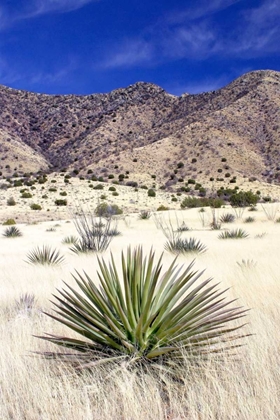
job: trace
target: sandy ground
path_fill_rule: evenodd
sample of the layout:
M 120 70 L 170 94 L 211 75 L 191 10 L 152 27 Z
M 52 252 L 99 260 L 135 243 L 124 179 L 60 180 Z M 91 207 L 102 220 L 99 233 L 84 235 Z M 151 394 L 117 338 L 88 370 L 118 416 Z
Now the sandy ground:
M 212 219 L 211 209 L 199 214 L 198 209 L 156 213 L 164 224 L 176 228 L 184 223 L 191 229 L 181 235 L 186 238 L 194 237 L 207 246 L 207 252 L 197 255 L 187 254 L 178 256 L 178 264 L 188 265 L 195 257 L 195 270 L 206 270 L 201 279 L 212 277 L 222 290 L 230 287 L 226 294 L 228 298 L 238 299 L 237 305 L 251 309 L 245 322 L 249 322 L 244 331 L 255 334 L 249 338 L 236 364 L 226 364 L 220 371 L 211 366 L 207 372 L 192 379 L 186 378 L 185 390 L 178 394 L 174 391 L 170 400 L 170 409 L 173 415 L 167 413 L 157 386 L 150 382 L 145 385 L 145 391 L 137 387 L 130 376 L 123 376 L 109 386 L 101 376 L 75 378 L 55 369 L 55 365 L 45 360 L 30 358 L 30 351 L 44 351 L 50 348 L 47 342 L 34 337 L 47 333 L 71 335 L 68 330 L 46 316 L 42 311 L 50 311 L 52 295 L 65 284 L 75 285 L 72 275 L 77 269 L 81 274 L 83 270 L 98 284 L 96 272 L 98 268 L 97 256 L 93 254 L 75 255 L 62 241 L 66 236 L 77 235 L 73 220 L 62 220 L 16 224 L 24 236 L 17 238 L 7 238 L 3 236 L 6 226 L 0 226 L 1 293 L 0 298 L 0 331 L 2 338 L 0 342 L 0 383 L 4 391 L 0 395 L 0 417 L 4 419 L 56 420 L 78 418 L 89 420 L 96 418 L 104 419 L 171 420 L 188 418 L 196 420 L 206 420 L 217 418 L 228 420 L 237 419 L 276 419 L 280 416 L 278 397 L 280 379 L 277 367 L 279 355 L 279 272 L 280 224 L 268 219 L 263 208 L 259 204 L 256 212 L 250 212 L 246 209 L 241 217 L 232 224 L 224 224 L 221 231 L 211 230 L 209 224 Z M 146 253 L 153 247 L 158 257 L 163 252 L 163 266 L 167 267 L 175 256 L 164 250 L 166 239 L 162 231 L 156 227 L 154 216 L 147 220 L 140 220 L 136 212 L 118 220 L 118 228 L 122 235 L 114 237 L 103 257 L 108 261 L 111 251 L 120 269 L 120 254 L 129 246 L 142 245 Z M 48 245 L 60 252 L 65 258 L 64 263 L 57 267 L 36 266 L 27 264 L 27 254 L 37 246 Z M 249 234 L 249 238 L 237 240 L 222 240 L 217 237 L 223 230 L 241 228 Z M 33 294 L 36 300 L 35 308 L 31 313 L 15 305 L 25 293 Z M 266 212 L 276 219 L 280 216 L 278 204 L 266 205 Z M 217 218 L 224 214 L 232 209 L 219 209 L 216 214 Z M 248 215 L 256 219 L 250 223 L 244 223 Z

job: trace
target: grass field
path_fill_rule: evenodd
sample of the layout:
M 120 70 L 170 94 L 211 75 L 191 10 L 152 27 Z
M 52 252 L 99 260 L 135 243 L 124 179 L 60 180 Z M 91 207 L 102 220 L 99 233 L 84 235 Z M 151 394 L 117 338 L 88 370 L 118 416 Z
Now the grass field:
M 17 238 L 2 237 L 5 227 L 1 227 L 0 245 L 1 283 L 0 306 L 0 356 L 0 418 L 4 420 L 56 420 L 73 419 L 168 420 L 183 419 L 198 420 L 221 419 L 275 420 L 280 418 L 280 378 L 279 363 L 280 341 L 279 325 L 280 315 L 280 224 L 269 220 L 260 205 L 258 211 L 250 213 L 246 210 L 241 218 L 230 224 L 223 224 L 222 229 L 242 228 L 250 235 L 244 239 L 218 239 L 219 231 L 210 229 L 211 213 L 209 209 L 204 213 L 204 227 L 196 209 L 169 213 L 173 224 L 184 222 L 191 230 L 183 233 L 184 237 L 194 237 L 207 246 L 207 251 L 196 256 L 195 267 L 200 270 L 207 269 L 202 278 L 213 277 L 222 289 L 230 287 L 227 293 L 228 298 L 238 298 L 237 304 L 249 309 L 244 331 L 253 335 L 243 340 L 245 345 L 238 350 L 238 355 L 235 359 L 225 358 L 219 362 L 213 358 L 198 367 L 191 365 L 182 369 L 180 381 L 166 383 L 165 388 L 153 373 L 129 371 L 125 368 L 100 366 L 92 372 L 76 373 L 61 362 L 43 359 L 31 352 L 53 350 L 57 347 L 33 336 L 48 333 L 71 335 L 69 330 L 45 315 L 42 311 L 50 311 L 52 294 L 63 287 L 63 282 L 74 285 L 71 273 L 84 270 L 96 281 L 97 260 L 95 255 L 74 255 L 62 241 L 67 235 L 77 235 L 72 221 L 48 222 L 18 226 L 24 236 Z M 120 268 L 120 254 L 128 245 L 135 246 L 141 244 L 147 253 L 152 245 L 158 257 L 164 251 L 164 266 L 171 262 L 174 256 L 164 250 L 165 238 L 161 230 L 156 228 L 153 218 L 141 221 L 135 213 L 119 221 L 118 228 L 123 235 L 114 238 L 104 255 L 105 261 L 112 252 Z M 65 257 L 64 263 L 57 267 L 34 266 L 26 263 L 27 252 L 42 244 L 56 247 Z M 35 301 L 30 309 L 19 300 L 25 293 L 34 295 Z M 189 264 L 195 256 L 179 255 L 178 263 Z M 243 222 L 250 214 L 255 220 L 250 223 Z M 217 217 L 230 210 L 219 209 Z M 168 220 L 167 211 L 162 215 Z

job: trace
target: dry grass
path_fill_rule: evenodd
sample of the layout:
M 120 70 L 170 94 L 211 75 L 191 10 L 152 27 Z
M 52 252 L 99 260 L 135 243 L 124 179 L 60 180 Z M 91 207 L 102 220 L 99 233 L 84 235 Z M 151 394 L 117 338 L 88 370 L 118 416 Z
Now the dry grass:
M 196 269 L 206 268 L 206 276 L 213 276 L 217 282 L 222 282 L 221 288 L 231 287 L 227 295 L 239 299 L 240 304 L 251 309 L 248 317 L 249 325 L 244 328 L 255 335 L 246 339 L 246 346 L 242 347 L 236 360 L 225 359 L 222 363 L 213 359 L 200 368 L 191 366 L 181 371 L 181 381 L 175 384 L 167 380 L 164 388 L 152 373 L 135 373 L 115 367 L 99 367 L 92 373 L 77 374 L 63 364 L 33 356 L 29 351 L 43 351 L 56 348 L 34 337 L 45 332 L 66 333 L 66 329 L 45 316 L 41 311 L 50 309 L 49 300 L 56 287 L 62 287 L 62 280 L 72 284 L 71 271 L 84 269 L 92 276 L 96 269 L 96 256 L 72 255 L 67 246 L 60 243 L 66 235 L 75 234 L 73 223 L 60 222 L 60 228 L 51 235 L 45 230 L 51 223 L 45 223 L 34 226 L 20 226 L 25 236 L 14 240 L 12 249 L 7 247 L 5 239 L 0 237 L 1 257 L 0 340 L 0 418 L 23 420 L 99 419 L 142 420 L 176 420 L 182 419 L 199 420 L 220 419 L 227 420 L 238 419 L 271 420 L 280 418 L 279 398 L 280 394 L 279 352 L 280 348 L 279 322 L 280 312 L 279 254 L 280 238 L 280 225 L 268 221 L 261 209 L 254 214 L 256 222 L 248 226 L 249 238 L 241 241 L 219 241 L 216 232 L 206 227 L 202 229 L 196 209 L 177 214 L 192 228 L 191 234 L 207 245 L 208 252 L 197 257 Z M 105 259 L 111 250 L 116 257 L 128 245 L 143 244 L 145 251 L 153 244 L 158 255 L 163 251 L 165 239 L 161 231 L 157 230 L 151 218 L 143 223 L 136 214 L 131 216 L 132 225 L 120 222 L 121 237 L 115 238 L 105 255 Z M 24 262 L 25 256 L 30 247 L 44 243 L 56 247 L 65 255 L 65 265 L 55 268 L 30 266 Z M 15 303 L 23 293 L 34 294 L 36 299 L 32 310 L 19 310 Z M 258 261 L 255 267 L 241 268 L 235 263 L 244 259 Z M 179 263 L 190 263 L 190 257 L 179 255 Z M 168 264 L 174 258 L 165 252 L 164 261 Z M 264 231 L 266 235 L 258 240 L 254 236 Z M 190 232 L 184 232 L 185 237 L 189 237 Z M 233 223 L 234 227 L 239 227 L 238 223 Z

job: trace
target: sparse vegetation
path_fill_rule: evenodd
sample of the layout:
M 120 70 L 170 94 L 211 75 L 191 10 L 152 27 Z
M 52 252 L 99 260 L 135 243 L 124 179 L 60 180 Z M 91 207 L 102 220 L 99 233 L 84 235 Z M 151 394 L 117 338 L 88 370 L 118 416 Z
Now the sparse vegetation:
M 42 209 L 41 205 L 34 203 L 33 202 L 30 206 L 31 209 L 34 210 L 42 210 Z
M 220 239 L 241 239 L 245 238 L 249 236 L 247 232 L 246 232 L 242 229 L 238 228 L 238 229 L 231 230 L 229 231 L 225 231 L 221 233 L 220 234 L 218 237 Z
M 138 217 L 140 218 L 138 219 L 146 220 L 150 218 L 151 216 L 151 212 L 148 210 L 141 210 Z
M 3 234 L 3 236 L 9 238 L 13 238 L 22 236 L 22 231 L 21 233 L 20 229 L 15 226 L 11 226 L 6 228 Z
M 61 255 L 59 251 L 48 246 L 43 245 L 42 247 L 37 247 L 30 251 L 27 255 L 27 261 L 25 261 L 29 264 L 33 264 L 46 265 L 55 266 L 61 264 L 64 260 L 64 256 Z
M 177 238 L 174 240 L 169 240 L 166 242 L 164 247 L 166 250 L 175 254 L 197 253 L 202 253 L 206 251 L 207 247 L 198 240 L 194 238 Z

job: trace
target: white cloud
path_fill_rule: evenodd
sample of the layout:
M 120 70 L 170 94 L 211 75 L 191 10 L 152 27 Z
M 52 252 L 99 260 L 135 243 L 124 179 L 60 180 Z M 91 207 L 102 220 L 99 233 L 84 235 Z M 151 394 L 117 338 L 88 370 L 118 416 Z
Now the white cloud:
M 99 0 L 33 0 L 22 14 L 20 18 L 29 18 L 49 13 L 54 12 L 66 13 L 72 11 L 76 10 L 88 4 Z
M 97 67 L 108 68 L 129 67 L 149 62 L 153 56 L 153 45 L 140 39 L 135 39 L 137 40 L 125 41 L 117 52 L 110 55 L 103 60 Z
M 0 32 L 14 25 L 18 21 L 35 18 L 42 15 L 52 13 L 67 13 L 81 8 L 88 4 L 99 1 L 101 0 L 30 0 L 22 3 L 25 5 L 22 8 L 19 4 L 15 11 L 9 6 L 6 7 L 0 6 Z

